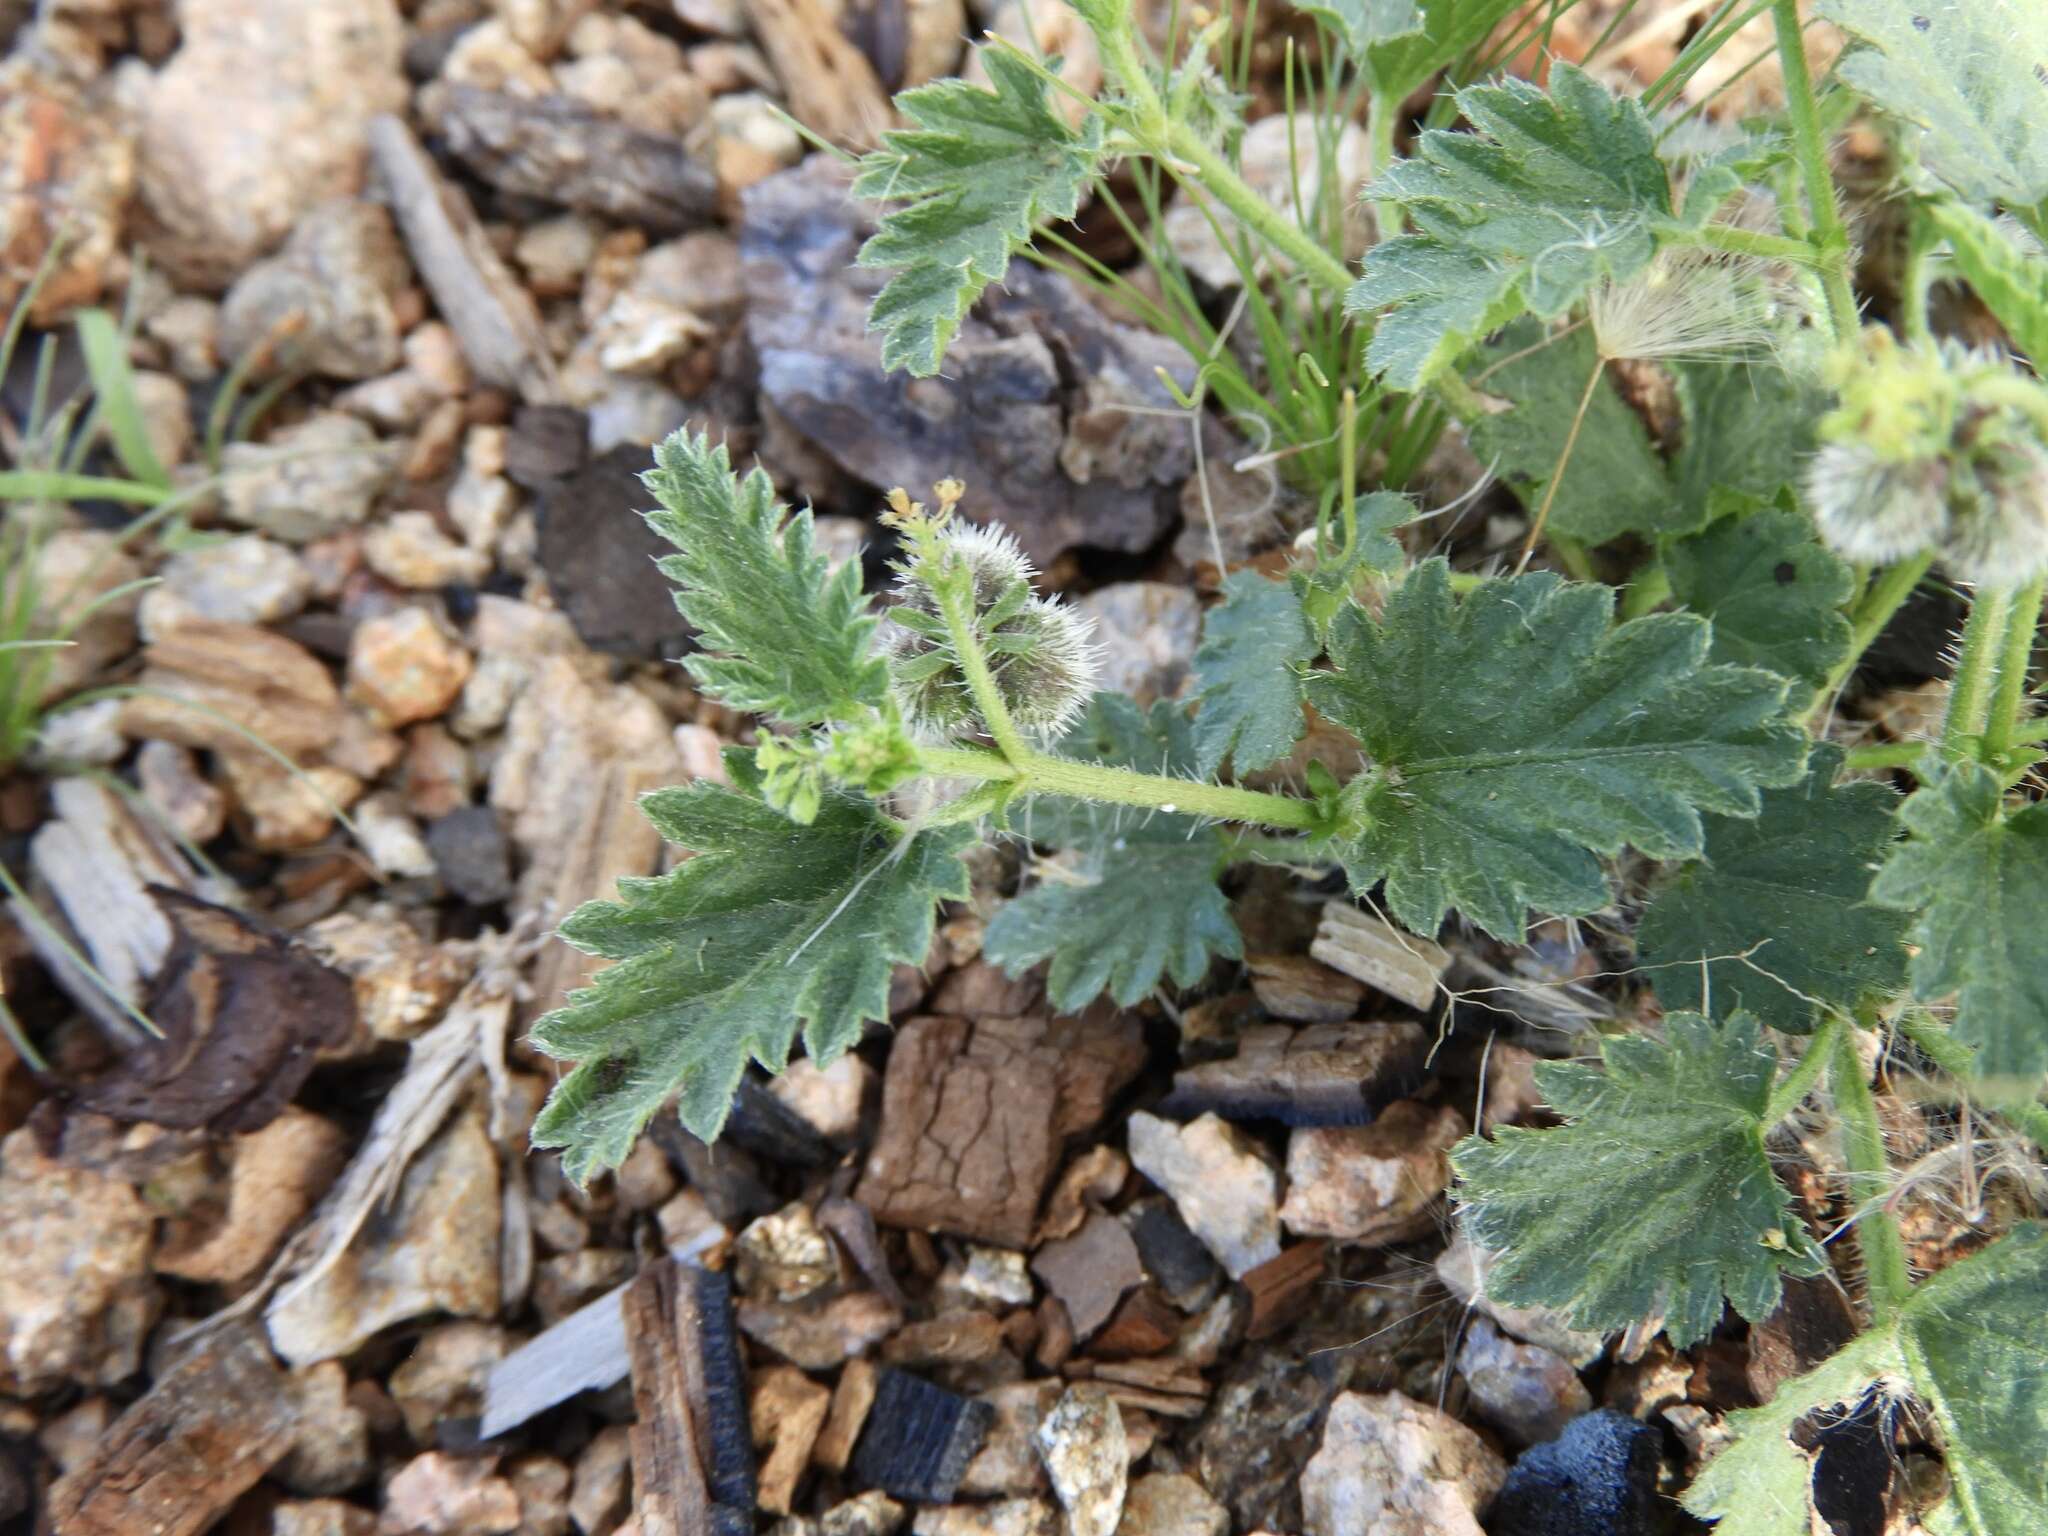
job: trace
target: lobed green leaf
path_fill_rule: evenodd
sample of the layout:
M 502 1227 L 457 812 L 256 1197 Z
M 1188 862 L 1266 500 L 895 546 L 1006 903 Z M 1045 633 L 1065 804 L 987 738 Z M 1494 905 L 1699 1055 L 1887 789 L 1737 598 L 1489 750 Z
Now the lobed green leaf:
M 2048 1393 L 2042 1383 L 2041 1319 L 2048 1310 L 2048 1227 L 2030 1223 L 1918 1285 L 1891 1321 L 1864 1334 L 1812 1371 L 1785 1384 L 1769 1405 L 1729 1415 L 1734 1440 L 1695 1480 L 1682 1499 L 1693 1515 L 1716 1521 L 1715 1536 L 1806 1536 L 1821 1523 L 1813 1508 L 1813 1455 L 1791 1438 L 1801 1419 L 1847 1410 L 1875 1393 L 1887 1398 L 1909 1395 L 1925 1406 L 1937 1427 L 1951 1485 L 1948 1497 L 1929 1515 L 1929 1529 L 1961 1536 L 2032 1536 L 2048 1527 Z
M 1469 428 L 1469 442 L 1481 462 L 1494 469 L 1532 509 L 1541 504 L 1592 371 L 1600 365 L 1587 327 L 1547 339 L 1534 321 L 1515 324 L 1479 355 L 1489 365 L 1481 389 L 1510 403 L 1508 409 L 1483 416 Z M 1608 375 L 1597 382 L 1551 510 L 1549 527 L 1588 544 L 1600 544 L 1627 532 L 1670 534 L 1697 527 L 1702 518 L 1680 496 L 1639 415 L 1623 401 Z
M 1712 661 L 1764 668 L 1818 689 L 1849 650 L 1852 627 L 1841 609 L 1857 587 L 1853 570 L 1817 540 L 1811 520 L 1784 506 L 1760 507 L 1741 493 L 1723 492 L 1709 502 L 1717 520 L 1697 534 L 1671 542 L 1662 556 L 1675 600 L 1713 623 Z
M 1955 1038 L 1978 1048 L 1976 1069 L 1981 1076 L 2037 1080 L 2048 1067 L 2048 891 L 2048 801 L 2007 811 L 1999 779 L 1982 765 L 1961 762 L 1908 797 L 1898 815 L 1909 837 L 1894 848 L 1870 890 L 1872 902 L 1915 915 L 1908 935 L 1916 948 L 1909 967 L 1915 996 L 1929 1002 L 1955 995 Z
M 1755 817 L 1762 789 L 1792 783 L 1803 774 L 1808 739 L 1783 713 L 1785 681 L 1761 670 L 1709 664 L 1710 625 L 1693 615 L 1660 614 L 1612 627 L 1613 590 L 1541 572 L 1490 580 L 1461 597 L 1453 594 L 1444 561 L 1417 566 L 1375 620 L 1353 605 L 1333 625 L 1329 649 L 1334 671 L 1309 675 L 1306 695 L 1321 713 L 1360 738 L 1374 765 L 1346 787 L 1343 806 L 1360 830 L 1338 849 L 1356 890 L 1385 879 L 1387 905 L 1405 927 L 1430 935 L 1451 907 L 1497 937 L 1520 942 L 1528 910 L 1581 915 L 1605 906 L 1610 893 L 1600 859 L 1631 844 L 1657 859 L 1696 857 L 1703 847 L 1702 812 Z
M 1238 775 L 1263 768 L 1288 754 L 1305 729 L 1299 668 L 1314 659 L 1321 648 L 1292 586 L 1248 570 L 1231 573 L 1223 581 L 1224 601 L 1205 615 L 1202 642 L 1194 657 L 1193 680 L 1199 707 L 1193 726 L 1193 767 L 1204 777 L 1212 777 L 1227 758 Z
M 1520 79 L 1463 89 L 1456 101 L 1478 133 L 1432 130 L 1422 134 L 1415 156 L 1386 169 L 1365 195 L 1403 208 L 1416 230 L 1374 247 L 1346 301 L 1352 311 L 1384 311 L 1367 353 L 1373 370 L 1398 389 L 1417 390 L 1477 340 L 1526 311 L 1548 319 L 1561 315 L 1602 279 L 1626 280 L 1649 264 L 1662 232 L 1705 220 L 1707 210 L 1674 208 L 1669 171 L 1656 152 L 1654 130 L 1639 102 L 1616 95 L 1572 65 L 1558 64 L 1547 91 Z
M 2048 259 L 2036 245 L 2030 248 L 2009 227 L 1957 202 L 1935 201 L 1923 213 L 1945 238 L 1955 266 L 2005 329 L 2012 342 L 2040 368 L 2048 368 Z
M 588 902 L 562 925 L 561 936 L 580 949 L 616 961 L 536 1025 L 532 1039 L 544 1052 L 579 1064 L 556 1086 L 534 1128 L 535 1145 L 563 1148 L 563 1169 L 578 1183 L 623 1160 L 649 1118 L 675 1093 L 684 1125 L 708 1142 L 718 1136 L 748 1060 L 782 1071 L 800 1033 L 809 1057 L 825 1066 L 858 1041 L 867 1021 L 887 1021 L 889 972 L 896 963 L 921 961 L 929 946 L 936 902 L 969 894 L 961 854 L 974 837 L 968 826 L 907 833 L 862 796 L 827 790 L 811 823 L 801 826 L 762 802 L 749 754 L 728 754 L 737 789 L 704 782 L 650 793 L 640 803 L 663 836 L 695 854 L 662 877 L 621 880 L 619 901 Z
M 1169 977 L 1179 986 L 1194 986 L 1216 956 L 1237 958 L 1243 944 L 1218 878 L 1227 862 L 1222 839 L 1197 818 L 1168 811 L 1142 811 L 1040 795 L 1025 805 L 1016 825 L 1031 841 L 1067 852 L 992 918 L 984 939 L 984 955 L 1014 976 L 1049 957 L 1048 996 L 1061 1011 L 1076 1012 L 1104 992 L 1126 1007 L 1144 998 Z M 1061 744 L 1059 754 L 1160 775 L 1190 775 L 1197 750 L 1184 710 L 1163 700 L 1145 712 L 1126 696 L 1101 693 Z
M 1838 747 L 1816 748 L 1804 783 L 1764 793 L 1762 814 L 1752 820 L 1710 818 L 1702 859 L 1673 872 L 1645 910 L 1638 931 L 1638 959 L 1666 1009 L 1744 1010 L 1781 1031 L 1804 1032 L 1813 1026 L 1819 1006 L 1849 1009 L 1867 995 L 1893 993 L 1904 983 L 1904 917 L 1864 901 L 1872 878 L 1896 832 L 1897 794 L 1874 780 L 1834 785 L 1843 757 Z
M 1820 0 L 1817 11 L 1849 35 L 1852 44 L 1836 65 L 1840 78 L 1893 114 L 1917 126 L 1920 153 L 1927 166 L 1967 197 L 2027 208 L 2048 201 L 2048 136 L 2040 131 L 2048 93 L 2048 11 L 2035 0 Z
M 1568 1123 L 1552 1130 L 1500 1129 L 1491 1141 L 1469 1137 L 1452 1150 L 1466 1221 L 1476 1243 L 1500 1254 L 1487 1279 L 1489 1294 L 1509 1304 L 1568 1307 L 1573 1327 L 1607 1332 L 1659 1314 L 1673 1343 L 1682 1348 L 1707 1336 L 1720 1320 L 1724 1295 L 1743 1317 L 1760 1322 L 1778 1305 L 1782 1274 L 1813 1275 L 1826 1268 L 1826 1259 L 1793 1212 L 1766 1150 L 1766 1108 L 1778 1064 L 1752 1016 L 1737 1013 L 1720 1026 L 1695 1013 L 1665 1018 L 1666 1040 L 1624 1034 L 1601 1041 L 1605 1072 L 1579 1064 L 1546 1063 L 1536 1069 L 1545 1100 Z
M 966 312 L 988 283 L 998 280 L 1041 222 L 1073 217 L 1103 152 L 1102 125 L 1092 114 L 1076 129 L 1048 101 L 1048 87 L 1027 63 L 995 47 L 981 53 L 991 81 L 987 89 L 959 80 L 944 80 L 900 93 L 894 104 L 916 126 L 884 133 L 882 146 L 862 159 L 852 195 L 895 204 L 857 256 L 862 267 L 899 269 L 872 303 L 867 327 L 882 336 L 882 366 L 923 376 L 935 373 Z M 1105 19 L 1094 24 L 1111 24 L 1116 6 L 1097 4 Z
M 857 561 L 834 568 L 814 546 L 810 513 L 792 513 L 776 501 L 771 483 L 759 468 L 740 479 L 733 474 L 726 449 L 701 435 L 680 431 L 660 444 L 645 482 L 659 504 L 645 520 L 679 551 L 660 560 L 660 568 L 677 586 L 675 604 L 698 633 L 699 651 L 683 661 L 701 691 L 733 708 L 799 724 L 857 718 L 882 705 L 887 697 L 887 670 L 873 643 L 876 621 L 863 594 Z

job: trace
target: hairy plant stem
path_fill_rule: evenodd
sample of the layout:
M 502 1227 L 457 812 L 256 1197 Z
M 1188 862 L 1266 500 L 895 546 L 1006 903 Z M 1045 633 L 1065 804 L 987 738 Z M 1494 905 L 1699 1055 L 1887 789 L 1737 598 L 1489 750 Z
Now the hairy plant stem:
M 1809 241 L 1729 225 L 1709 224 L 1702 227 L 1694 238 L 1699 246 L 1714 250 L 1786 263 L 1808 268 L 1823 268 L 1824 259 Z
M 968 683 L 983 724 L 1006 761 L 1019 765 L 1031 752 L 1011 717 L 975 631 L 971 612 L 973 600 L 971 589 L 956 581 L 948 581 L 935 592 L 961 672 Z
M 1196 181 L 1266 244 L 1287 256 L 1297 268 L 1339 298 L 1350 288 L 1354 277 L 1347 265 L 1245 183 L 1224 157 L 1190 127 L 1171 118 L 1137 52 L 1128 18 L 1113 26 L 1097 29 L 1096 38 L 1104 67 L 1130 100 L 1135 121 L 1130 125 L 1136 138 L 1165 162 L 1170 170 L 1191 171 Z
M 1984 758 L 1996 771 L 2015 766 L 2007 760 L 2015 746 L 2025 705 L 2029 664 L 2040 618 L 2044 594 L 2044 580 L 2038 577 L 2015 592 L 2006 619 L 2004 642 L 1999 658 L 1997 679 L 1982 743 Z
M 1805 720 L 1810 730 L 1824 715 L 1858 663 L 1932 566 L 1933 555 L 1929 552 L 1884 568 L 1875 582 L 1867 587 L 1851 615 L 1852 635 L 1849 651 L 1831 670 L 1818 692 Z
M 1307 831 L 1320 825 L 1314 802 L 1305 799 L 1060 759 L 1025 747 L 1016 760 L 979 748 L 920 748 L 921 765 L 929 775 L 1011 784 L 1016 794 L 1055 793 L 1088 800 L 1179 812 L 1228 821 Z
M 1847 1027 L 1840 1015 L 1829 1015 L 1814 1033 L 1800 1059 L 1773 1088 L 1766 1105 L 1764 1119 L 1766 1127 L 1774 1126 L 1797 1110 L 1814 1088 L 1824 1070 L 1831 1062 L 1839 1034 Z
M 1958 1083 L 1971 1083 L 1974 1071 L 1974 1052 L 1925 1015 L 1910 1012 L 1900 1022 L 1900 1031 L 1917 1046 L 1940 1071 Z M 2048 1154 L 2048 1107 L 2038 1101 L 2017 1097 L 1981 1100 L 1981 1084 L 1978 1094 L 1983 1105 L 2026 1135 L 2044 1154 Z
M 1395 135 L 1396 119 L 1401 103 L 1375 88 L 1370 95 L 1368 106 L 1368 125 L 1372 177 L 1376 180 L 1384 176 L 1395 160 Z M 1390 202 L 1377 205 L 1375 212 L 1379 237 L 1384 240 L 1402 233 L 1404 216 L 1399 205 Z
M 1860 328 L 1860 317 L 1849 279 L 1849 238 L 1839 208 L 1809 71 L 1797 0 L 1772 0 L 1772 13 L 1795 155 L 1804 187 L 1830 317 L 1838 341 L 1853 341 Z
M 1844 1028 L 1835 1038 L 1830 1081 L 1842 1130 L 1843 1149 L 1849 1173 L 1849 1191 L 1856 1215 L 1855 1230 L 1863 1262 L 1873 1324 L 1887 1321 L 1912 1290 L 1902 1235 L 1886 1203 L 1888 1171 L 1882 1127 L 1856 1044 L 1856 1030 Z
M 1915 768 L 1927 752 L 1929 744 L 1923 741 L 1904 741 L 1873 744 L 1848 748 L 1844 755 L 1844 766 L 1851 771 L 1873 771 L 1897 768 Z
M 1956 666 L 1941 741 L 1943 755 L 1953 761 L 1975 755 L 1988 724 L 1993 696 L 2005 652 L 2006 630 L 2013 606 L 2013 591 L 2006 587 L 1985 587 L 1976 592 L 1964 630 L 1960 655 Z

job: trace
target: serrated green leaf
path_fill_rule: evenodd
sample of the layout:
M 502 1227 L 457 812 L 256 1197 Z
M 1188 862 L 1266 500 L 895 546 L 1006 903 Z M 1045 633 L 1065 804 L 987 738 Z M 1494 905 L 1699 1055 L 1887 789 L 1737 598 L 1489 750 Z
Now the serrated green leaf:
M 1239 957 L 1243 947 L 1227 899 L 1215 881 L 1223 865 L 1223 850 L 1213 833 L 1197 830 L 1182 842 L 1134 841 L 1119 849 L 1102 848 L 1081 855 L 1073 865 L 1049 868 L 1034 886 L 1011 899 L 987 926 L 983 955 L 1014 976 L 1050 956 L 1047 996 L 1061 1012 L 1076 1012 L 1104 992 L 1126 1007 L 1148 996 L 1167 976 L 1183 988 L 1200 982 L 1214 956 Z
M 1955 994 L 1954 1036 L 1978 1048 L 1976 1070 L 1981 1076 L 2037 1079 L 2048 1067 L 2048 870 L 2048 801 L 2007 812 L 1998 779 L 1982 765 L 1962 763 L 1912 793 L 1898 813 L 1909 838 L 1895 847 L 1871 889 L 1871 901 L 1916 915 L 1909 933 L 1916 950 L 1910 965 L 1915 995 L 1930 1002 Z
M 1379 621 L 1353 606 L 1333 626 L 1329 654 L 1336 670 L 1310 674 L 1306 695 L 1320 712 L 1360 738 L 1374 763 L 1346 787 L 1344 804 L 1364 829 L 1338 850 L 1361 891 L 1384 877 L 1388 906 L 1403 926 L 1431 935 L 1451 907 L 1497 937 L 1520 942 L 1528 910 L 1579 915 L 1602 907 L 1610 896 L 1599 857 L 1631 844 L 1658 859 L 1696 857 L 1703 844 L 1702 812 L 1753 817 L 1760 809 L 1759 789 L 1792 783 L 1802 776 L 1808 740 L 1783 714 L 1784 682 L 1769 672 L 1709 664 L 1710 625 L 1693 615 L 1658 614 L 1610 628 L 1614 593 L 1604 585 L 1568 583 L 1544 571 L 1492 580 L 1454 597 L 1444 561 L 1422 563 L 1389 597 Z
M 1848 1413 L 1883 1380 L 1897 1377 L 1904 1368 L 1890 1332 L 1866 1333 L 1810 1372 L 1782 1384 L 1770 1402 L 1757 1409 L 1736 1411 L 1727 1421 L 1737 1438 L 1709 1463 L 1683 1495 L 1683 1504 L 1697 1516 L 1714 1521 L 1715 1536 L 1812 1536 L 1814 1453 L 1791 1439 L 1793 1428 L 1810 1415 Z
M 1127 1006 L 1150 994 L 1166 976 L 1182 987 L 1198 982 L 1214 956 L 1238 957 L 1241 939 L 1217 879 L 1225 864 L 1223 845 L 1213 830 L 1193 816 L 1040 796 L 1027 803 L 1014 824 L 1029 840 L 1068 853 L 996 914 L 984 938 L 984 956 L 1016 975 L 1049 956 L 1048 996 L 1061 1011 L 1077 1011 L 1104 991 Z M 1060 745 L 1059 755 L 1157 774 L 1190 774 L 1196 751 L 1185 711 L 1163 700 L 1146 712 L 1124 695 L 1100 693 Z
M 1354 57 L 1362 58 L 1373 44 L 1420 33 L 1424 26 L 1424 14 L 1417 0 L 1295 0 L 1296 8 L 1317 17 L 1334 31 Z
M 1923 214 L 1946 239 L 1954 264 L 2006 331 L 2013 343 L 2041 368 L 2048 368 L 2048 259 L 2037 249 L 2026 249 L 2001 224 L 1961 204 L 1943 201 L 1927 205 Z
M 1367 77 L 1375 91 L 1391 100 L 1405 99 L 1436 75 L 1485 43 L 1500 23 L 1513 11 L 1520 0 L 1421 0 L 1422 24 L 1420 31 L 1383 34 L 1366 52 Z
M 551 1055 L 580 1063 L 553 1091 L 533 1130 L 535 1145 L 563 1148 L 563 1169 L 578 1183 L 622 1160 L 649 1118 L 678 1091 L 682 1123 L 705 1140 L 716 1139 L 749 1059 L 779 1072 L 800 1032 L 808 1055 L 824 1066 L 858 1041 L 867 1022 L 887 1020 L 890 968 L 927 954 L 936 902 L 969 895 L 961 854 L 975 834 L 965 825 L 906 835 L 865 797 L 827 790 L 812 823 L 801 827 L 758 799 L 758 779 L 743 755 L 730 758 L 738 790 L 702 782 L 645 795 L 641 805 L 665 838 L 696 853 L 663 877 L 621 880 L 619 901 L 586 903 L 562 925 L 562 936 L 581 950 L 617 961 L 535 1026 L 533 1042 Z
M 1757 507 L 1749 497 L 1723 492 L 1710 503 L 1718 518 L 1700 533 L 1671 542 L 1663 556 L 1675 600 L 1713 622 L 1712 660 L 1730 664 L 1763 667 L 1818 689 L 1851 645 L 1851 625 L 1841 610 L 1856 588 L 1852 569 L 1817 540 L 1810 519 L 1782 507 Z
M 1091 113 L 1077 129 L 1047 102 L 1047 86 L 1025 62 L 993 47 L 982 52 L 991 88 L 945 79 L 897 95 L 895 106 L 916 127 L 885 132 L 881 147 L 862 159 L 852 195 L 899 205 L 885 215 L 856 258 L 862 267 L 898 269 L 869 309 L 868 329 L 882 334 L 882 366 L 923 376 L 935 373 L 967 310 L 987 285 L 1003 276 L 1011 256 L 1027 244 L 1037 224 L 1073 217 L 1102 152 L 1102 123 Z
M 675 604 L 698 633 L 700 651 L 683 662 L 701 691 L 737 710 L 761 713 L 796 725 L 854 718 L 882 705 L 887 696 L 887 667 L 873 647 L 874 618 L 863 595 L 857 561 L 835 569 L 814 547 L 811 515 L 779 505 L 767 475 L 757 468 L 741 480 L 733 475 L 726 449 L 703 436 L 679 431 L 655 448 L 655 468 L 643 478 L 660 505 L 646 514 L 647 524 L 679 550 L 658 563 L 677 588 Z
M 1193 725 L 1194 766 L 1203 777 L 1212 777 L 1227 758 L 1238 774 L 1263 768 L 1289 753 L 1304 731 L 1298 667 L 1314 659 L 1320 648 L 1293 587 L 1246 570 L 1224 578 L 1224 601 L 1205 615 L 1202 643 L 1194 657 L 1193 675 L 1199 710 Z
M 1536 322 L 1515 324 L 1480 354 L 1492 368 L 1480 388 L 1511 403 L 1508 409 L 1483 416 L 1467 429 L 1476 456 L 1508 482 L 1530 509 L 1540 506 L 1592 371 L 1598 365 L 1593 339 L 1585 327 L 1545 342 Z M 1673 533 L 1697 527 L 1701 517 L 1683 503 L 1639 416 L 1622 399 L 1604 374 L 1595 389 L 1550 512 L 1549 527 L 1588 544 L 1599 544 L 1626 532 Z
M 1891 113 L 1920 127 L 1919 148 L 1925 164 L 1967 197 L 2029 207 L 2048 199 L 2048 136 L 2041 132 L 2042 113 L 2048 105 L 2048 8 L 2030 0 L 1820 0 L 1819 13 L 1843 29 L 1853 41 L 1836 66 L 1840 77 Z
M 1680 361 L 1673 369 L 1684 412 L 1684 438 L 1672 466 L 1672 478 L 1693 528 L 1717 514 L 1713 504 L 1717 493 L 1740 492 L 1768 502 L 1794 480 L 1815 449 L 1815 425 L 1826 398 L 1791 369 L 1739 361 Z
M 2048 1527 L 2048 1394 L 2042 1386 L 2041 1318 L 2048 1312 L 2048 1227 L 2030 1223 L 1918 1285 L 1891 1322 L 1862 1335 L 1814 1370 L 1785 1384 L 1769 1405 L 1729 1415 L 1735 1439 L 1695 1480 L 1682 1499 L 1693 1514 L 1717 1522 L 1714 1536 L 1809 1536 L 1812 1524 L 1812 1457 L 1789 1439 L 1800 1418 L 1858 1403 L 1873 1390 L 1916 1397 L 1934 1418 L 1952 1487 L 1949 1497 L 1929 1516 L 1929 1529 L 1958 1536 L 2035 1536 Z
M 1675 872 L 1645 909 L 1638 932 L 1638 961 L 1666 1009 L 1746 1010 L 1781 1031 L 1804 1032 L 1815 1024 L 1816 1003 L 1851 1009 L 1865 995 L 1894 993 L 1905 980 L 1904 918 L 1863 900 L 1896 829 L 1897 794 L 1872 780 L 1834 785 L 1843 757 L 1838 747 L 1815 748 L 1804 783 L 1763 794 L 1763 813 L 1753 820 L 1710 818 L 1703 859 Z
M 1476 1243 L 1501 1255 L 1487 1277 L 1488 1294 L 1509 1304 L 1569 1307 L 1573 1327 L 1608 1332 L 1662 1312 L 1666 1334 L 1681 1348 L 1704 1338 L 1720 1320 L 1724 1294 L 1743 1317 L 1760 1322 L 1779 1302 L 1782 1274 L 1812 1275 L 1826 1268 L 1826 1259 L 1794 1214 L 1766 1149 L 1766 1107 L 1778 1065 L 1754 1018 L 1738 1013 L 1719 1026 L 1699 1015 L 1681 1012 L 1665 1018 L 1666 1041 L 1623 1035 L 1601 1041 L 1605 1072 L 1580 1064 L 1546 1063 L 1536 1069 L 1545 1100 L 1568 1123 L 1550 1130 L 1503 1128 L 1491 1140 L 1467 1137 L 1451 1153 L 1467 1225 Z
M 1473 343 L 1525 310 L 1547 319 L 1562 314 L 1602 279 L 1626 280 L 1644 268 L 1655 253 L 1659 233 L 1679 226 L 1667 168 L 1655 152 L 1653 127 L 1637 101 L 1616 96 L 1584 72 L 1561 63 L 1553 69 L 1549 91 L 1515 79 L 1459 91 L 1457 105 L 1478 133 L 1431 130 L 1421 136 L 1416 155 L 1387 169 L 1365 192 L 1369 199 L 1400 205 L 1417 231 L 1374 246 L 1346 302 L 1352 311 L 1388 311 L 1379 321 L 1367 355 L 1373 370 L 1398 389 L 1417 390 Z

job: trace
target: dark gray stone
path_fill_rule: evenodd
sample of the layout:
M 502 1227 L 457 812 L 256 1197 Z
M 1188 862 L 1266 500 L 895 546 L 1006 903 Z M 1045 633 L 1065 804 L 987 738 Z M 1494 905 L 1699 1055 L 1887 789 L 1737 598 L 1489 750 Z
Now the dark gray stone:
M 510 845 L 495 811 L 485 806 L 466 806 L 431 821 L 426 830 L 426 844 L 443 881 L 454 894 L 473 905 L 488 906 L 507 899 L 513 891 Z
M 1558 1439 L 1529 1448 L 1511 1469 L 1486 1523 L 1490 1536 L 1655 1536 L 1660 1502 L 1656 1487 L 1662 1448 L 1660 1431 L 1627 1415 L 1602 1408 L 1574 1419 Z
M 643 514 L 654 502 L 640 477 L 652 462 L 644 447 L 623 444 L 589 461 L 579 471 L 547 488 L 538 502 L 538 556 L 555 599 L 587 645 L 613 654 L 646 659 L 674 658 L 688 648 L 690 629 L 675 608 L 673 587 L 655 563 L 674 548 L 647 526 Z

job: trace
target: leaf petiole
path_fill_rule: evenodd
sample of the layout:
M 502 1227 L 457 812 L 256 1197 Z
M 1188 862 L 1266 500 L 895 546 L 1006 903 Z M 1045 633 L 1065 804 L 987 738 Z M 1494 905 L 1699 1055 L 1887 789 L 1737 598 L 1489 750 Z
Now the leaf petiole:
M 919 748 L 920 764 L 933 776 L 1010 783 L 1012 795 L 1056 794 L 1077 798 L 1302 831 L 1320 830 L 1322 821 L 1313 800 L 1067 760 L 1023 746 L 1015 759 L 976 748 Z
M 1842 1029 L 1835 1035 L 1829 1079 L 1841 1124 L 1843 1149 L 1849 1172 L 1849 1190 L 1856 1217 L 1857 1240 L 1863 1259 L 1874 1325 L 1889 1320 L 1913 1289 L 1901 1231 L 1886 1202 L 1888 1171 L 1882 1125 L 1857 1046 L 1855 1029 Z

